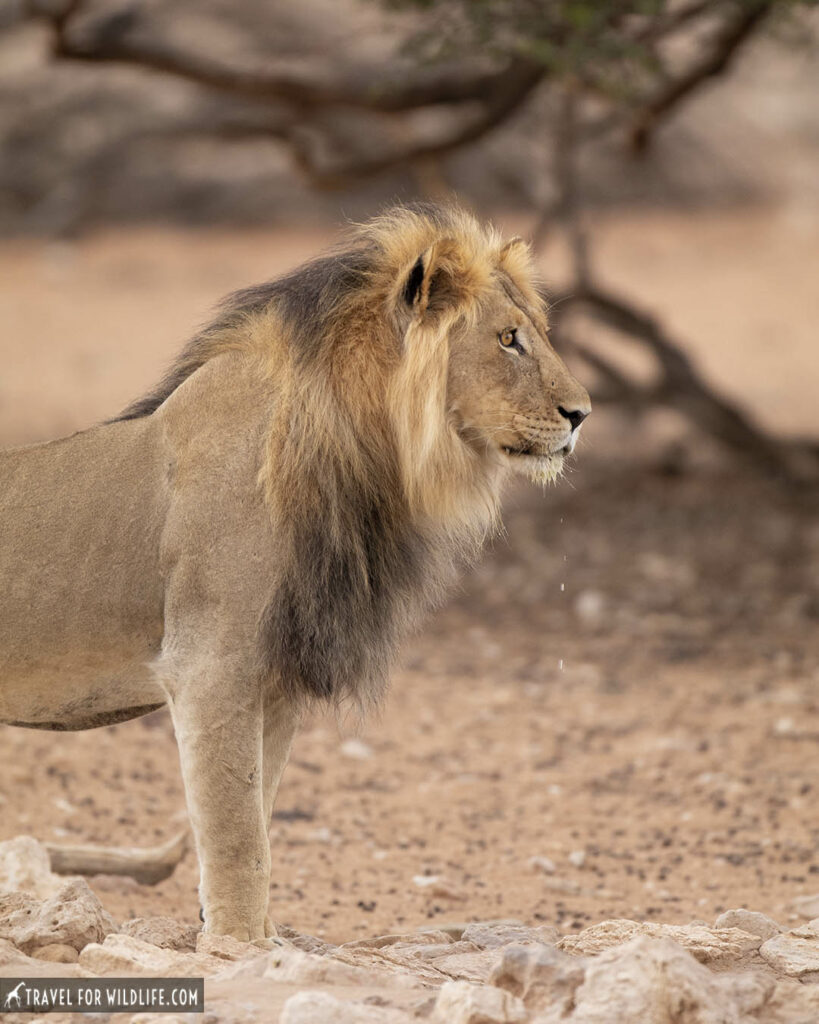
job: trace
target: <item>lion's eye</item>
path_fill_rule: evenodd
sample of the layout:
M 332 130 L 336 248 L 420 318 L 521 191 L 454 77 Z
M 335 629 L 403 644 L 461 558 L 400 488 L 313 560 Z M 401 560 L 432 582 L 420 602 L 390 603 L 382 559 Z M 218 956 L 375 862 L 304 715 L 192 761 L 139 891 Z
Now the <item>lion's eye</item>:
M 515 350 L 519 352 L 524 351 L 521 345 L 517 340 L 517 328 L 507 328 L 499 333 L 498 338 L 500 344 L 502 348 Z

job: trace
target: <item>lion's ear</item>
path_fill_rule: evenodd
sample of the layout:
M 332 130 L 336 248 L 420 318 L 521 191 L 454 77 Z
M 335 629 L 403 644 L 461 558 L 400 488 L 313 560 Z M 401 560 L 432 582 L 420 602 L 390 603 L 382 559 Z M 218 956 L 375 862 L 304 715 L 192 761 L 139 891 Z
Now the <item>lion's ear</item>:
M 458 285 L 457 261 L 454 257 L 455 243 L 447 239 L 443 239 L 434 243 L 420 255 L 412 267 L 406 279 L 403 291 L 403 301 L 419 318 L 430 314 L 438 314 L 462 301 L 463 297 L 463 288 Z
M 530 245 L 521 236 L 514 236 L 502 245 L 499 251 L 498 258 L 499 265 L 506 270 L 514 277 L 520 276 L 525 277 L 531 275 L 532 254 Z

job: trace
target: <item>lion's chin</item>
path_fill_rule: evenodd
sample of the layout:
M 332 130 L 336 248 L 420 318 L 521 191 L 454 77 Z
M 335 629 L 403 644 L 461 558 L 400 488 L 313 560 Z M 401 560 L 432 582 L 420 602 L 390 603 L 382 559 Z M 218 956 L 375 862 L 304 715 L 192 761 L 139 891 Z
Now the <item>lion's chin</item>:
M 502 454 L 504 462 L 508 468 L 515 472 L 526 476 L 534 483 L 545 486 L 556 481 L 562 472 L 564 464 L 564 454 L 561 452 L 545 455 L 514 453 L 503 451 Z

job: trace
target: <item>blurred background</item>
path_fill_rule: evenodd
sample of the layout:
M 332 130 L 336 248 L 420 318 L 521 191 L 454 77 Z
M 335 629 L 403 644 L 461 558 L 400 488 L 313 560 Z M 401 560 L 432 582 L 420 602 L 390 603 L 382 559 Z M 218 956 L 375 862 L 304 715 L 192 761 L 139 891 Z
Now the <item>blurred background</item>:
M 819 892 L 819 696 L 819 338 L 819 11 L 797 0 L 242 0 L 86 0 L 3 0 L 0 24 L 0 445 L 25 444 L 68 433 L 111 415 L 148 388 L 224 293 L 276 275 L 313 255 L 345 227 L 396 200 L 455 198 L 533 243 L 551 307 L 555 343 L 590 390 L 595 406 L 567 478 L 544 494 L 520 483 L 510 489 L 503 535 L 442 613 L 406 647 L 384 714 L 362 726 L 316 716 L 300 735 L 274 817 L 274 911 L 282 923 L 335 940 L 445 920 L 513 918 L 572 930 L 609 916 L 688 921 L 742 905 L 794 920 Z M 77 736 L 4 730 L 0 736 L 0 839 L 26 832 L 48 841 L 152 844 L 175 832 L 184 805 L 168 717 L 164 714 Z M 172 878 L 153 888 L 102 876 L 92 882 L 113 914 L 197 916 L 195 859 L 189 854 Z

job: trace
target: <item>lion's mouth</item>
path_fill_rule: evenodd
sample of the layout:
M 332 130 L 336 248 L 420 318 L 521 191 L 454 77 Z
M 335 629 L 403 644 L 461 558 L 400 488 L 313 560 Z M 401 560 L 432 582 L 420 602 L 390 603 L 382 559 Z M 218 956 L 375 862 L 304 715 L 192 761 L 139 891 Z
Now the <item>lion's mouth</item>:
M 543 457 L 542 453 L 538 453 L 533 450 L 532 446 L 526 445 L 515 446 L 503 445 L 502 447 L 502 451 L 509 456 L 536 456 Z

